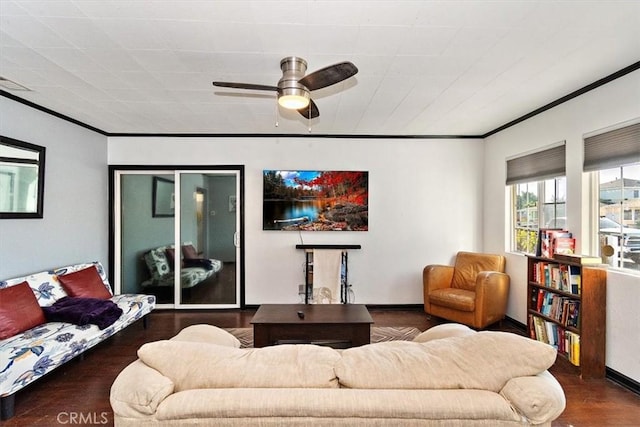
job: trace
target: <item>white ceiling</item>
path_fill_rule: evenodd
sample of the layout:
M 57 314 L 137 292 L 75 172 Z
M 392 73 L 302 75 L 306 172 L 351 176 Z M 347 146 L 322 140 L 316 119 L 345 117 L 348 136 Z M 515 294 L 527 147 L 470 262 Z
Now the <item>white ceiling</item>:
M 311 93 L 321 116 L 311 121 L 311 134 L 380 135 L 481 135 L 640 60 L 640 1 L 509 1 L 333 1 L 311 0 L 277 1 L 96 1 L 80 0 L 46 1 L 0 0 L 0 75 L 27 87 L 32 91 L 9 93 L 109 133 L 307 133 L 309 122 L 295 112 L 280 110 L 277 128 L 275 93 L 213 88 L 212 80 L 275 85 L 281 74 L 279 63 L 284 56 L 298 55 L 308 60 L 309 72 L 337 62 L 353 61 L 360 73 L 346 81 Z

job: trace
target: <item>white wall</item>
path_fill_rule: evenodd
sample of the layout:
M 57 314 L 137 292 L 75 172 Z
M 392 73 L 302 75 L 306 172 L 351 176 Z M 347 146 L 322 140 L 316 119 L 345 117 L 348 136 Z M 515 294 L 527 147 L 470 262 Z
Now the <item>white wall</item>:
M 480 250 L 482 246 L 482 186 L 483 146 L 480 140 L 458 140 L 279 138 L 167 138 L 110 137 L 109 142 L 109 164 L 226 165 L 245 164 L 245 260 L 247 304 L 298 302 L 298 284 L 304 283 L 303 268 L 304 254 L 294 246 L 303 239 L 305 243 L 361 244 L 363 248 L 349 253 L 349 277 L 355 292 L 356 302 L 372 304 L 422 304 L 422 268 L 429 263 L 449 263 L 457 250 Z M 262 231 L 262 173 L 266 169 L 369 170 L 369 232 L 304 232 Z
M 637 71 L 487 138 L 485 142 L 484 190 L 485 194 L 484 217 L 484 246 L 487 251 L 503 252 L 507 246 L 508 213 L 506 209 L 505 164 L 507 158 L 566 139 L 567 157 L 567 208 L 568 228 L 576 234 L 578 249 L 585 253 L 590 253 L 589 224 L 590 203 L 589 196 L 588 176 L 582 173 L 583 147 L 583 135 L 640 117 L 640 72 Z M 635 380 L 640 382 L 640 285 L 640 275 L 624 274 L 610 269 L 607 276 L 607 342 L 606 365 L 611 368 Z M 522 255 L 508 254 L 507 269 L 511 277 L 511 289 L 507 315 L 526 324 L 526 260 Z
M 47 147 L 46 152 L 43 219 L 0 219 L 0 280 L 81 262 L 100 260 L 108 269 L 108 185 L 107 162 L 107 137 L 21 104 L 4 97 L 0 97 L 0 135 Z

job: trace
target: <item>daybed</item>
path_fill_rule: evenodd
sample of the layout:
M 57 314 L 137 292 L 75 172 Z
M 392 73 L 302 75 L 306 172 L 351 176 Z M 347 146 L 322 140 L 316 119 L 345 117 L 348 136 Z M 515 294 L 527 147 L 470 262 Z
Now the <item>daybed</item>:
M 181 288 L 186 289 L 191 288 L 201 283 L 221 270 L 223 265 L 222 261 L 216 259 L 200 258 L 197 255 L 195 250 L 192 245 L 187 243 L 181 247 L 181 263 L 180 276 Z M 151 277 L 140 284 L 144 287 L 163 286 L 174 287 L 174 268 L 175 250 L 173 245 L 165 245 L 148 251 L 143 255 L 143 259 Z
M 138 350 L 138 359 L 124 369 L 112 385 L 110 398 L 116 427 L 135 426 L 246 426 L 250 425 L 273 426 L 291 425 L 344 426 L 494 426 L 549 425 L 565 410 L 565 396 L 558 382 L 547 370 L 555 361 L 556 351 L 546 344 L 505 332 L 476 332 L 462 325 L 436 327 L 420 335 L 414 342 L 402 341 L 383 342 L 342 350 L 313 345 L 284 345 L 252 349 L 240 349 L 238 340 L 227 332 L 209 325 L 196 325 L 186 328 L 170 340 L 147 343 Z
M 103 267 L 99 262 L 72 265 L 0 282 L 0 361 L 0 383 L 1 419 L 13 417 L 15 393 L 26 386 L 151 312 L 155 306 L 155 297 L 150 295 L 126 294 L 114 296 Z M 92 303 L 92 311 L 87 313 L 77 312 L 74 318 L 69 317 L 72 313 L 63 309 L 70 307 L 69 302 Z M 45 313 L 49 316 L 59 316 L 63 314 L 75 323 L 47 320 Z

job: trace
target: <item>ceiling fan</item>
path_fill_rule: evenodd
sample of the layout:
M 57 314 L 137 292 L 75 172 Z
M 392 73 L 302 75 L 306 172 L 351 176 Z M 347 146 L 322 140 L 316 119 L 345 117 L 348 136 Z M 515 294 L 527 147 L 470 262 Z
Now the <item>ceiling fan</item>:
M 307 68 L 307 62 L 302 58 L 294 56 L 282 58 L 280 65 L 283 74 L 276 86 L 272 86 L 256 84 L 213 81 L 214 86 L 239 89 L 273 91 L 277 92 L 278 104 L 284 108 L 296 110 L 307 119 L 319 117 L 319 111 L 315 103 L 310 97 L 310 92 L 319 89 L 327 87 L 345 80 L 355 75 L 358 71 L 357 67 L 351 62 L 342 62 L 325 67 L 305 76 Z

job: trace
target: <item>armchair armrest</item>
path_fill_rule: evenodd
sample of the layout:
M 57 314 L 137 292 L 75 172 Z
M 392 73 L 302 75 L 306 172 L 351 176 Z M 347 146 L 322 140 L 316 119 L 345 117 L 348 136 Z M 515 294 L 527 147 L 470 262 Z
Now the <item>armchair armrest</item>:
M 475 312 L 481 324 L 489 324 L 500 320 L 505 317 L 507 305 L 510 283 L 510 277 L 504 273 L 493 271 L 481 271 L 476 277 L 475 300 Z
M 423 270 L 423 289 L 425 310 L 430 311 L 431 304 L 429 299 L 429 295 L 432 291 L 450 287 L 454 271 L 454 266 L 438 265 L 427 265 Z
M 423 284 L 425 292 L 450 287 L 454 271 L 454 266 L 438 265 L 427 265 L 423 270 Z

